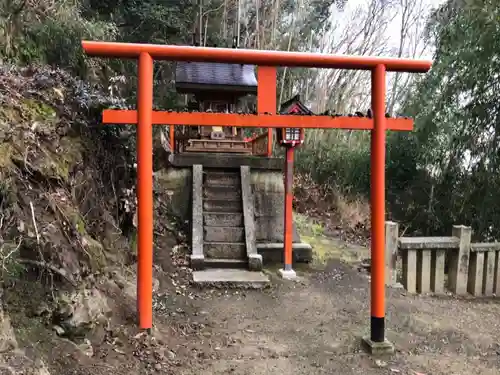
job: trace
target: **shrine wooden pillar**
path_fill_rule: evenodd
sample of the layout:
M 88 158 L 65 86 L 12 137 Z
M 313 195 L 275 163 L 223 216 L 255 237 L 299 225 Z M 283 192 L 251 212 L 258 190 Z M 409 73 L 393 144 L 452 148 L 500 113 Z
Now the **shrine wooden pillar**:
M 277 81 L 277 70 L 275 66 L 259 66 L 257 72 L 257 79 L 258 83 L 257 90 L 257 110 L 258 114 L 275 114 L 277 107 L 276 103 Z M 267 134 L 267 157 L 272 157 L 273 141 L 273 129 L 268 127 Z

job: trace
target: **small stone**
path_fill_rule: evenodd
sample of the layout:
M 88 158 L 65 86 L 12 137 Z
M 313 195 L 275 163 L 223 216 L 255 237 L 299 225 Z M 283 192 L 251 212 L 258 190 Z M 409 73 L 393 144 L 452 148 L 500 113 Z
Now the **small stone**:
M 83 343 L 78 346 L 79 348 L 86 356 L 91 357 L 94 355 L 94 351 L 92 346 L 89 340 L 85 338 L 84 343 Z
M 64 335 L 65 331 L 63 328 L 57 325 L 54 325 L 52 328 L 56 333 L 59 337 L 60 336 Z
M 157 363 L 158 364 L 155 364 L 154 368 L 156 369 L 154 370 L 160 371 L 162 368 L 161 364 Z
M 176 356 L 174 352 L 169 350 L 168 352 L 167 350 L 167 355 L 170 360 L 176 359 L 175 358 Z
M 48 305 L 46 303 L 42 302 L 43 303 L 37 304 L 39 305 L 35 308 L 34 313 L 35 316 L 42 316 L 45 314 L 50 313 L 50 309 Z

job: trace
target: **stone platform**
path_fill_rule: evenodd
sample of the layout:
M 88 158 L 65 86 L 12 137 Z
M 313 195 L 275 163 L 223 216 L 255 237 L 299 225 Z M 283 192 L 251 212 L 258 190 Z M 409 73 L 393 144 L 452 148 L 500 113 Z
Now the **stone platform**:
M 284 167 L 284 162 L 283 158 L 278 158 L 236 154 L 214 153 L 205 153 L 187 152 L 189 153 L 173 154 L 168 154 L 168 161 L 171 166 L 175 168 L 189 168 L 196 164 L 201 165 L 205 168 L 228 169 L 238 169 L 242 166 L 246 165 L 253 170 L 282 171 Z
M 268 276 L 261 272 L 250 271 L 243 269 L 214 269 L 207 269 L 193 272 L 193 284 L 199 286 L 207 287 L 238 288 L 261 289 L 269 286 L 270 281 Z
M 257 243 L 256 246 L 258 254 L 262 256 L 264 264 L 272 264 L 283 263 L 284 259 L 284 243 Z M 292 255 L 294 263 L 308 263 L 312 261 L 313 257 L 313 252 L 312 247 L 309 243 L 300 242 L 298 243 L 292 243 Z

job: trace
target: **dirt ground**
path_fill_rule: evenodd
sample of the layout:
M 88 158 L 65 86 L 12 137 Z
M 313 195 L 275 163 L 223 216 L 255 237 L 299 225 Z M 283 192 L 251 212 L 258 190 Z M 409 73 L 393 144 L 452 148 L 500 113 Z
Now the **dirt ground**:
M 325 265 L 299 269 L 300 282 L 284 282 L 273 276 L 276 270 L 269 270 L 273 286 L 263 291 L 243 290 L 198 290 L 186 284 L 187 267 L 171 268 L 160 276 L 160 288 L 154 299 L 155 327 L 152 338 L 138 334 L 134 319 L 135 304 L 131 300 L 116 308 L 123 315 L 121 322 L 96 331 L 93 336 L 77 345 L 67 340 L 62 340 L 45 328 L 39 327 L 43 332 L 35 333 L 34 325 L 23 335 L 32 341 L 35 334 L 41 338 L 30 348 L 24 347 L 28 355 L 39 346 L 52 355 L 45 359 L 51 374 L 73 375 L 177 374 L 181 375 L 226 374 L 251 375 L 292 374 L 409 374 L 413 375 L 464 374 L 498 375 L 500 367 L 500 322 L 500 301 L 493 299 L 459 299 L 450 297 L 406 296 L 403 289 L 387 289 L 387 336 L 395 344 L 396 354 L 386 358 L 372 358 L 361 349 L 360 338 L 369 330 L 369 276 L 344 260 L 332 259 Z M 21 328 L 15 324 L 14 328 L 22 344 Z M 323 246 L 328 247 L 327 240 L 322 239 Z M 9 368 L 16 368 L 9 360 Z
M 257 375 L 284 374 L 408 374 L 416 375 L 461 374 L 497 374 L 500 368 L 500 300 L 406 295 L 403 289 L 387 289 L 387 338 L 395 344 L 396 354 L 386 358 L 372 358 L 361 349 L 360 338 L 369 331 L 369 275 L 358 270 L 353 259 L 363 257 L 359 247 L 346 247 L 346 250 L 334 253 L 343 255 L 330 260 L 323 266 L 316 265 L 312 268 L 300 268 L 300 282 L 284 282 L 273 276 L 275 270 L 269 270 L 272 280 L 272 287 L 264 291 L 220 290 L 186 290 L 187 298 L 176 298 L 169 295 L 157 298 L 159 330 L 166 325 L 180 327 L 169 338 L 178 340 L 170 348 L 175 355 L 177 367 L 169 370 L 176 374 L 253 374 Z M 330 240 L 323 238 L 321 242 L 326 249 Z M 338 241 L 331 241 L 332 247 L 338 247 Z
M 402 290 L 388 290 L 387 336 L 398 349 L 392 357 L 375 359 L 364 353 L 360 345 L 360 337 L 367 332 L 369 321 L 369 279 L 350 267 L 333 259 L 324 271 L 302 274 L 303 279 L 300 283 L 284 284 L 275 279 L 273 288 L 266 292 L 251 291 L 218 295 L 205 292 L 191 305 L 195 314 L 188 319 L 205 325 L 202 335 L 206 352 L 201 358 L 190 358 L 175 372 L 179 374 L 334 374 L 386 374 L 390 373 L 411 374 L 497 374 L 500 367 L 499 325 L 500 305 L 497 301 L 473 301 L 450 298 L 416 297 L 406 296 Z

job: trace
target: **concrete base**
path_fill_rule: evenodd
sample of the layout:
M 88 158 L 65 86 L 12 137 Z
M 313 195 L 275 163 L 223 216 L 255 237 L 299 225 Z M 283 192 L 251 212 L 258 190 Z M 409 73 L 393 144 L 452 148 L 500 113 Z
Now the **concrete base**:
M 296 272 L 293 270 L 289 270 L 279 269 L 278 271 L 278 275 L 282 278 L 286 280 L 295 280 L 297 277 Z
M 247 255 L 248 259 L 248 263 L 249 269 L 251 271 L 262 271 L 263 265 L 262 256 L 259 254 L 249 254 Z
M 371 354 L 375 356 L 393 354 L 395 349 L 393 344 L 386 339 L 382 342 L 373 342 L 370 338 L 370 336 L 366 336 L 362 338 L 362 344 L 365 349 Z
M 262 255 L 263 261 L 264 264 L 283 263 L 284 261 L 284 243 L 257 243 L 256 245 L 258 253 Z M 292 250 L 293 262 L 302 263 L 308 263 L 312 261 L 313 255 L 312 246 L 309 244 L 301 242 L 302 243 L 292 243 Z
M 190 256 L 190 265 L 193 270 L 201 270 L 205 268 L 205 260 L 204 255 L 192 254 Z
M 200 286 L 224 288 L 239 288 L 260 289 L 269 286 L 269 278 L 261 272 L 254 272 L 242 269 L 206 269 L 201 271 L 194 271 L 192 275 L 194 284 Z

